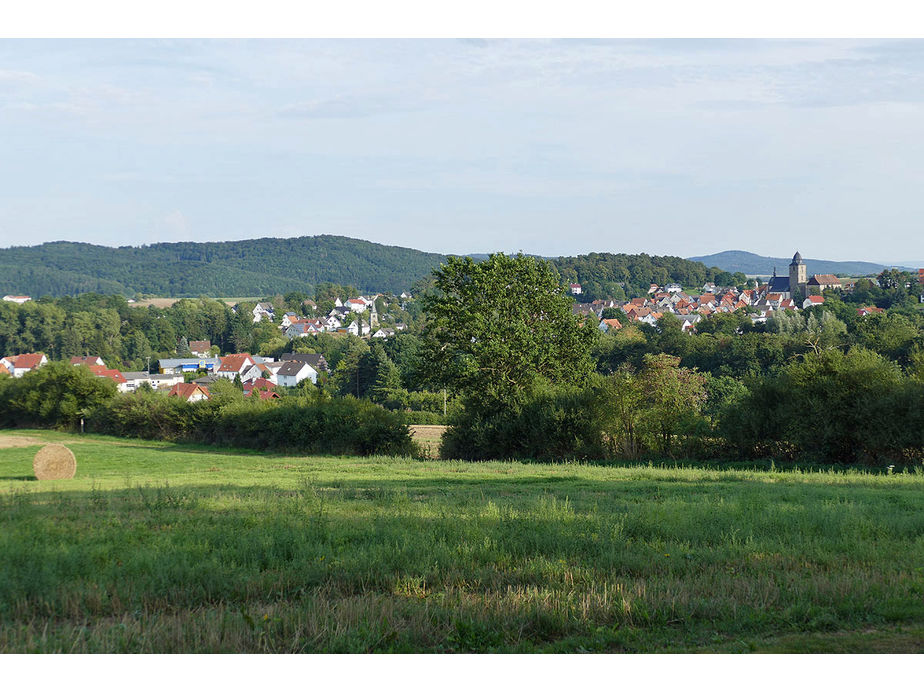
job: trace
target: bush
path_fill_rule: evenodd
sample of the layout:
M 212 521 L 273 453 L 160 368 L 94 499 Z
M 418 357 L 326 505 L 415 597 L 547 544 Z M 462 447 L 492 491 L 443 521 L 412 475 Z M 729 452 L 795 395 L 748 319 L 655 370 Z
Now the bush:
M 86 411 L 110 401 L 116 395 L 117 387 L 112 380 L 95 376 L 87 367 L 55 362 L 26 373 L 22 378 L 4 378 L 0 383 L 0 426 L 8 427 L 25 426 L 42 426 L 68 428 L 74 428 Z
M 776 453 L 791 457 L 805 457 L 826 463 L 871 464 L 920 458 L 924 447 L 924 383 L 903 376 L 897 365 L 871 351 L 856 348 L 844 353 L 832 350 L 807 355 L 800 361 L 785 367 L 777 377 L 766 377 L 753 381 L 740 406 L 723 417 L 722 431 L 742 456 L 759 456 Z
M 418 452 L 406 424 L 400 415 L 389 412 L 371 403 L 350 397 L 338 399 L 292 397 L 276 402 L 256 399 L 214 400 L 192 403 L 155 394 L 146 396 L 122 395 L 93 411 L 88 420 L 90 430 L 111 434 L 152 439 L 193 442 L 307 454 L 412 455 Z

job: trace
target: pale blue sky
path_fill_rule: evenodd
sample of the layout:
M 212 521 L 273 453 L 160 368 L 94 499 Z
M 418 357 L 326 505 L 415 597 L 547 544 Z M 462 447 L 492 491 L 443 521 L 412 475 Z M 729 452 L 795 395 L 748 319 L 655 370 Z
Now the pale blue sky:
M 183 240 L 217 240 L 330 233 L 439 252 L 517 251 L 554 255 L 597 251 L 695 255 L 740 248 L 764 254 L 896 262 L 924 260 L 924 41 L 461 40 L 222 40 L 192 41 L 0 40 L 0 245 L 27 245 L 62 239 L 117 245 Z

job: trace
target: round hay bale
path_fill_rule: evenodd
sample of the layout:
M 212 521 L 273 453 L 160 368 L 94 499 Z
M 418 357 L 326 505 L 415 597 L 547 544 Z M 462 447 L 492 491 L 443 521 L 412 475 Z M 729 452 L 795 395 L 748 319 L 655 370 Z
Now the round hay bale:
M 39 480 L 69 479 L 74 477 L 76 472 L 76 459 L 72 451 L 64 445 L 56 444 L 49 444 L 41 448 L 36 454 L 33 461 L 33 468 L 35 476 Z

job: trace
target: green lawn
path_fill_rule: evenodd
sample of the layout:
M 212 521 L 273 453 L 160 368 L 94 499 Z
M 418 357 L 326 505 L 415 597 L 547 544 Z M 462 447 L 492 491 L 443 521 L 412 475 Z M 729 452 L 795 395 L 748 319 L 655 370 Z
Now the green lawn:
M 36 431 L 0 431 L 0 652 L 677 652 L 924 652 L 924 474 L 807 473 L 628 466 L 542 465 L 399 460 L 382 458 L 301 458 Z M 78 458 L 77 478 L 66 481 L 32 481 L 30 460 L 39 447 L 5 447 L 14 435 L 68 443 Z

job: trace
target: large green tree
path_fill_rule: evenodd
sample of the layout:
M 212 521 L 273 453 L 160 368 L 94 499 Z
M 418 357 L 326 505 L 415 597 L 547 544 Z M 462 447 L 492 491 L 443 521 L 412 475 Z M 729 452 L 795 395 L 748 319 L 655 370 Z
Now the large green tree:
M 572 313 L 572 299 L 566 295 L 559 275 L 550 263 L 524 255 L 510 256 L 498 253 L 481 262 L 454 256 L 434 272 L 434 291 L 422 299 L 427 318 L 422 356 L 429 369 L 431 382 L 448 387 L 465 396 L 466 406 L 489 413 L 522 403 L 538 377 L 553 383 L 579 383 L 593 370 L 590 351 L 597 334 L 596 325 Z

